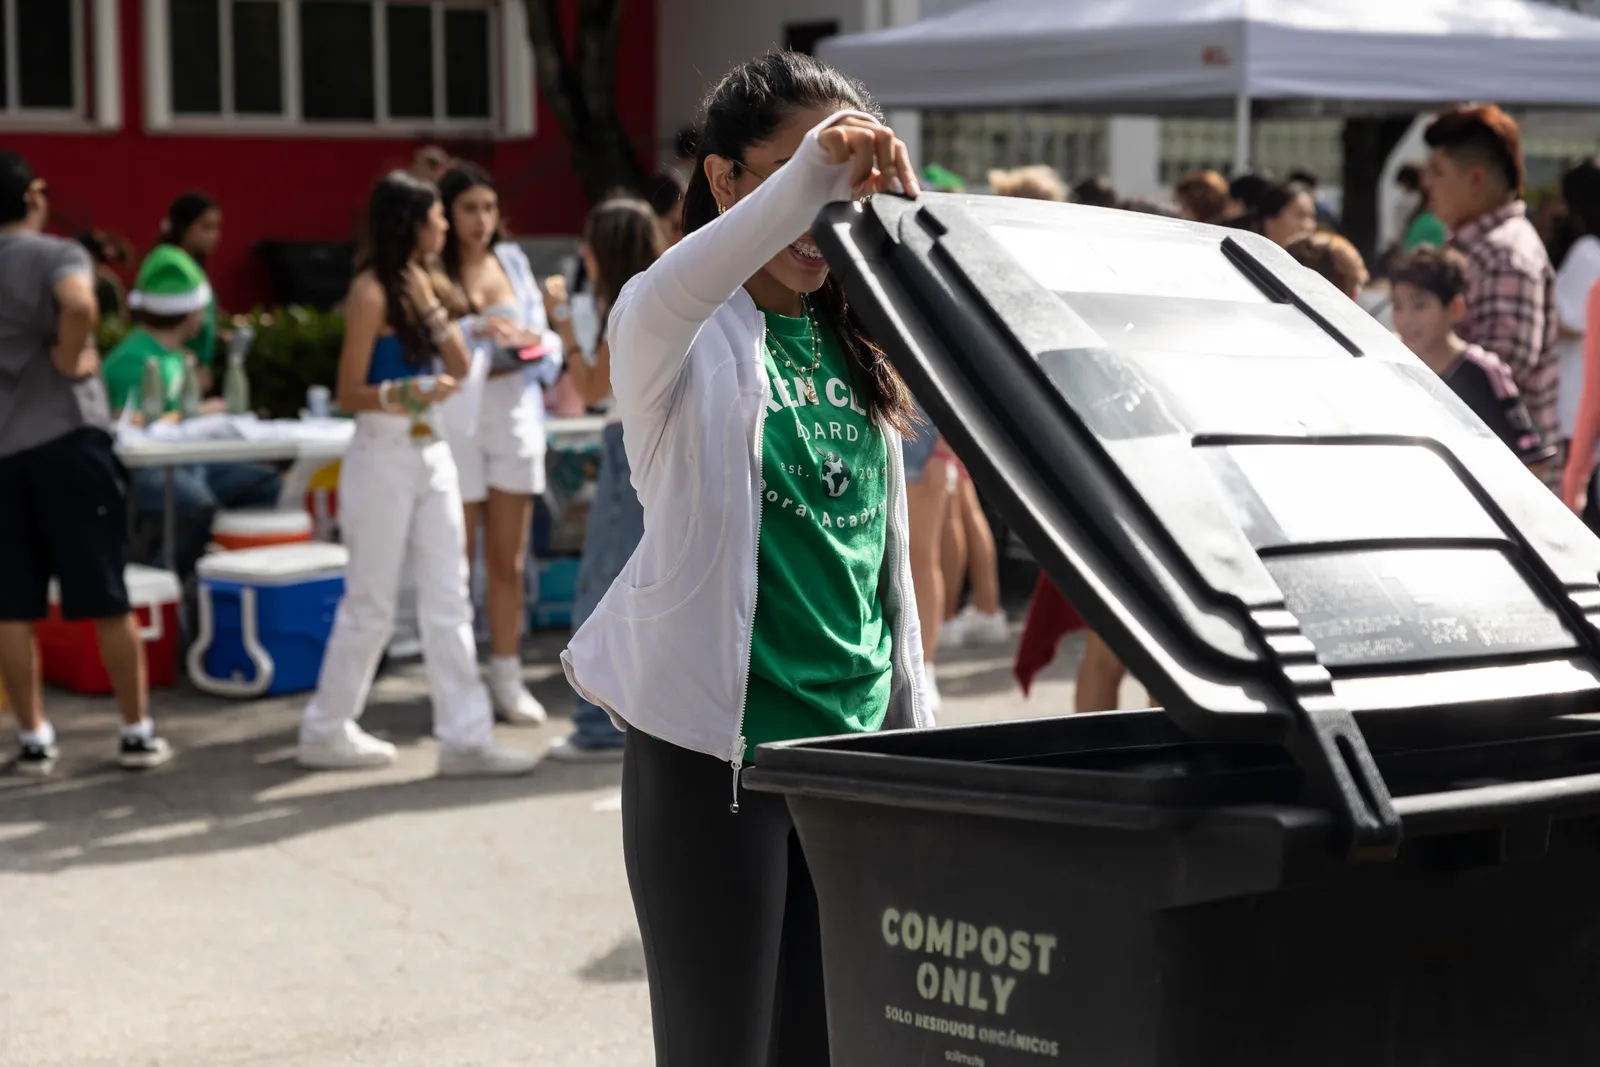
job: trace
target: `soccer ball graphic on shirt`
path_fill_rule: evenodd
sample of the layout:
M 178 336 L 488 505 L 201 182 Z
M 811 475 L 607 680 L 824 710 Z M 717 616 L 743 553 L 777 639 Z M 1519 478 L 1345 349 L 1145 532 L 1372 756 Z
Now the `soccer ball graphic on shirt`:
M 824 459 L 821 472 L 821 477 L 830 498 L 836 499 L 843 495 L 850 486 L 852 479 L 851 471 L 837 452 L 829 452 Z

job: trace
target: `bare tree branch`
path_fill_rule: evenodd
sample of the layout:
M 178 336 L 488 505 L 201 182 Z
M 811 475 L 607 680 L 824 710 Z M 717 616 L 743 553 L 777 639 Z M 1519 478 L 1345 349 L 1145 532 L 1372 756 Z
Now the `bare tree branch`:
M 528 33 L 534 52 L 541 92 L 552 108 L 571 148 L 574 169 L 589 198 L 596 201 L 618 186 L 637 187 L 644 173 L 624 131 L 617 111 L 616 66 L 623 0 L 579 0 L 572 53 L 568 53 L 565 30 L 555 0 L 524 0 L 528 13 Z

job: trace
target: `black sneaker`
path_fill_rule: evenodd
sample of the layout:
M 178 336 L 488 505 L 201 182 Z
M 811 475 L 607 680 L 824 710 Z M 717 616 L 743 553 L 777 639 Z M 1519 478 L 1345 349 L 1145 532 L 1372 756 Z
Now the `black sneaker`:
M 173 757 L 173 749 L 164 739 L 157 737 L 136 737 L 125 736 L 121 739 L 118 762 L 122 768 L 132 770 L 150 769 L 166 763 Z
M 19 747 L 19 753 L 14 765 L 16 774 L 32 777 L 45 777 L 51 773 L 59 756 L 59 750 L 55 744 L 22 743 Z

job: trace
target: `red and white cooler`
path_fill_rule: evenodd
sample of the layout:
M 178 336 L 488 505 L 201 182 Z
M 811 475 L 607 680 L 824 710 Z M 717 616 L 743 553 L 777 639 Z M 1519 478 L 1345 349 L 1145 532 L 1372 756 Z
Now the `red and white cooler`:
M 302 509 L 279 510 L 253 510 L 223 511 L 217 514 L 213 523 L 211 539 L 220 549 L 231 551 L 308 542 L 313 538 L 314 526 L 312 516 Z
M 179 622 L 180 587 L 177 577 L 169 571 L 132 564 L 125 571 L 129 597 L 145 646 L 150 686 L 169 687 L 176 683 L 180 631 Z M 58 587 L 51 583 L 49 616 L 36 627 L 43 678 L 46 682 L 75 692 L 100 695 L 112 693 L 111 681 L 103 665 L 94 625 L 89 621 L 67 621 L 61 618 Z

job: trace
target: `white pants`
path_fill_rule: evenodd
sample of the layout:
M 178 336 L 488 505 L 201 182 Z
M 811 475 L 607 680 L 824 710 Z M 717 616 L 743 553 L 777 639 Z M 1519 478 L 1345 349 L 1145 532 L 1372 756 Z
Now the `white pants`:
M 537 495 L 545 490 L 546 436 L 542 413 L 522 373 L 511 373 L 485 380 L 476 429 L 470 437 L 451 436 L 450 443 L 458 466 L 462 499 L 468 503 L 483 503 L 491 489 L 518 495 Z
M 393 629 L 402 571 L 408 563 L 417 591 L 419 625 L 433 706 L 435 735 L 445 748 L 478 748 L 490 743 L 493 721 L 488 695 L 478 676 L 466 571 L 463 516 L 455 466 L 448 445 L 441 440 L 420 448 L 411 441 L 409 420 L 402 416 L 366 412 L 357 417 L 354 439 L 341 467 L 339 490 L 341 530 L 350 552 L 345 591 L 325 655 L 316 693 L 305 710 L 301 728 L 302 740 L 319 740 L 338 734 L 362 715 L 379 661 Z

